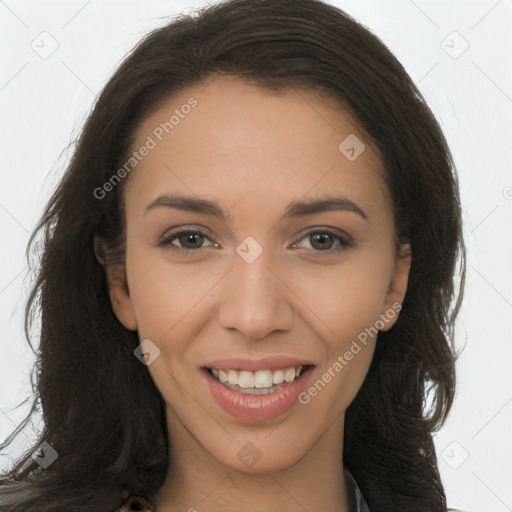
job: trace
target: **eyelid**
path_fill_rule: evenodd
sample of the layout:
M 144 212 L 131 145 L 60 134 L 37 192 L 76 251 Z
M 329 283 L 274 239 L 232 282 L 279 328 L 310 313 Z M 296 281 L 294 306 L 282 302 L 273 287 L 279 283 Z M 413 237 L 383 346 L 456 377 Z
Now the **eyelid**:
M 300 234 L 292 244 L 294 246 L 307 237 L 317 233 L 327 234 L 334 238 L 337 238 L 340 242 L 338 246 L 324 250 L 310 250 L 316 254 L 331 254 L 338 249 L 343 249 L 351 247 L 355 245 L 353 238 L 345 232 L 336 228 L 317 226 L 306 230 L 306 231 Z
M 164 233 L 158 240 L 157 245 L 162 246 L 171 246 L 174 251 L 185 253 L 196 253 L 205 248 L 220 245 L 207 234 L 208 230 L 202 226 L 201 229 L 194 227 L 181 226 L 176 228 L 171 229 Z M 339 245 L 325 250 L 307 249 L 311 252 L 321 254 L 331 254 L 338 249 L 343 249 L 355 246 L 353 238 L 344 231 L 336 228 L 316 226 L 303 231 L 291 244 L 292 248 L 305 238 L 313 234 L 318 233 L 327 234 L 339 240 Z M 205 247 L 193 248 L 186 248 L 173 245 L 172 242 L 180 236 L 186 234 L 192 234 L 199 235 L 213 243 Z
M 166 231 L 159 239 L 157 243 L 158 246 L 171 246 L 173 250 L 180 252 L 197 252 L 204 247 L 197 249 L 193 249 L 175 246 L 171 243 L 180 236 L 186 234 L 192 234 L 199 235 L 206 239 L 210 240 L 213 243 L 207 247 L 218 245 L 209 235 L 205 233 L 206 229 L 202 227 L 201 229 L 183 226 Z

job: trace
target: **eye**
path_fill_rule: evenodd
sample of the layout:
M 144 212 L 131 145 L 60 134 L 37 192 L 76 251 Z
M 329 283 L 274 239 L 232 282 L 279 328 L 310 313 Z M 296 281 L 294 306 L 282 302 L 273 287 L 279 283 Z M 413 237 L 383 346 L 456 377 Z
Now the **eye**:
M 352 247 L 354 245 L 352 240 L 346 235 L 340 232 L 323 229 L 316 229 L 309 232 L 302 238 L 293 244 L 293 247 L 298 247 L 301 241 L 306 240 L 309 245 L 310 246 L 305 248 L 311 248 L 316 252 L 330 252 L 334 250 L 341 250 L 348 247 Z
M 219 246 L 215 243 L 211 243 L 205 247 L 203 244 L 206 240 L 211 242 L 211 239 L 203 233 L 201 231 L 188 229 L 178 229 L 164 234 L 159 242 L 159 246 L 172 246 L 172 249 L 181 252 L 189 252 L 209 246 Z
M 186 253 L 195 252 L 206 247 L 217 247 L 220 245 L 214 242 L 205 234 L 198 230 L 180 228 L 166 233 L 160 239 L 158 245 L 165 247 L 169 247 L 174 251 Z M 316 228 L 318 229 L 312 230 L 292 244 L 292 248 L 301 247 L 300 242 L 307 241 L 305 249 L 310 249 L 317 253 L 322 252 L 330 252 L 344 249 L 348 247 L 352 247 L 354 244 L 351 238 L 342 232 Z M 209 241 L 209 244 L 203 245 Z

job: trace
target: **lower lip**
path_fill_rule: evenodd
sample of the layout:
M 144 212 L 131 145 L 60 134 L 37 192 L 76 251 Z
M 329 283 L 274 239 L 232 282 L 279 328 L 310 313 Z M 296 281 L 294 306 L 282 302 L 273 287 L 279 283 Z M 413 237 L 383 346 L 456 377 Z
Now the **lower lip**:
M 299 395 L 306 386 L 308 378 L 312 371 L 313 365 L 298 378 L 273 393 L 258 395 L 245 394 L 234 390 L 227 387 L 210 374 L 209 370 L 203 369 L 205 382 L 209 391 L 213 397 L 222 408 L 231 415 L 240 419 L 251 421 L 263 421 L 272 419 L 282 414 L 290 408 L 297 400 Z

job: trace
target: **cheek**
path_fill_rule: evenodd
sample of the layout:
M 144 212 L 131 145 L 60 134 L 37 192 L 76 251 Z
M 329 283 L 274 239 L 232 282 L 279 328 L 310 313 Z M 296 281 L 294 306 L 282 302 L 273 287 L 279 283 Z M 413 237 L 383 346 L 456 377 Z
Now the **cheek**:
M 347 340 L 347 336 L 355 336 L 364 328 L 374 324 L 382 311 L 389 279 L 389 265 L 384 258 L 377 260 L 356 255 L 344 265 L 299 264 L 289 268 L 280 267 L 280 278 L 293 294 L 286 293 L 277 286 L 275 292 L 283 294 L 283 300 L 289 301 L 307 322 L 317 324 L 318 333 L 323 337 Z M 201 322 L 201 311 L 209 304 L 208 295 L 215 296 L 220 300 L 218 294 L 223 288 L 222 277 L 228 273 L 231 267 L 228 261 L 215 264 L 174 265 L 163 258 L 138 257 L 127 259 L 128 285 L 141 339 L 147 338 L 164 339 L 188 326 L 194 319 L 199 330 Z M 229 293 L 221 295 L 229 297 Z
M 303 300 L 305 305 L 318 317 L 317 321 L 323 328 L 321 332 L 331 338 L 340 341 L 356 336 L 364 329 L 374 324 L 379 318 L 384 304 L 389 283 L 391 263 L 386 257 L 374 258 L 354 255 L 346 264 L 316 268 L 314 272 L 296 272 L 293 288 L 294 292 Z
M 371 363 L 379 327 L 379 320 L 388 283 L 380 269 L 370 266 L 360 273 L 354 269 L 333 273 L 329 279 L 315 280 L 317 286 L 313 286 L 307 277 L 303 276 L 301 283 L 302 289 L 297 292 L 307 297 L 307 305 L 320 320 L 315 320 L 324 348 L 324 357 L 311 385 L 299 398 L 300 402 L 310 408 L 310 413 L 320 418 L 326 417 L 334 420 L 342 411 L 346 410 L 357 394 L 366 376 Z
M 201 309 L 201 303 L 208 295 L 224 272 L 219 268 L 208 267 L 197 265 L 176 265 L 169 262 L 163 257 L 152 257 L 142 252 L 129 259 L 127 256 L 127 268 L 130 296 L 137 320 L 139 336 L 162 340 L 168 338 L 185 324 L 190 325 L 191 320 Z
M 324 414 L 335 416 L 347 408 L 356 395 L 366 376 L 373 356 L 378 329 L 383 327 L 378 324 L 386 296 L 393 260 L 385 254 L 380 258 L 375 255 L 356 255 L 345 264 L 334 267 L 325 267 L 314 276 L 304 272 L 297 281 L 298 287 L 294 290 L 299 296 L 307 298 L 305 305 L 315 313 L 319 336 L 323 341 L 325 352 L 323 361 L 312 387 L 305 391 L 302 404 L 311 403 L 320 417 Z

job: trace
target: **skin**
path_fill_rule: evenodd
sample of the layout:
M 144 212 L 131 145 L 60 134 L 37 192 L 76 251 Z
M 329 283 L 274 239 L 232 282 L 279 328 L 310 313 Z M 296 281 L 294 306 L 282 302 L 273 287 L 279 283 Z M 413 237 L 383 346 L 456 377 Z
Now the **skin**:
M 353 400 L 368 371 L 377 338 L 369 338 L 366 346 L 306 405 L 298 403 L 273 420 L 253 422 L 233 418 L 209 396 L 199 377 L 199 370 L 210 361 L 224 357 L 260 358 L 271 355 L 299 356 L 316 365 L 309 383 L 317 381 L 363 331 L 385 315 L 383 330 L 390 329 L 398 317 L 385 317 L 394 304 L 403 302 L 412 255 L 408 246 L 395 246 L 392 203 L 384 181 L 380 155 L 356 123 L 336 102 L 317 93 L 301 91 L 269 92 L 234 77 L 223 76 L 189 89 L 172 99 L 140 125 L 133 148 L 141 147 L 157 126 L 192 96 L 199 103 L 133 170 L 125 187 L 127 234 L 126 264 L 107 267 L 112 304 L 119 321 L 128 329 L 138 331 L 140 340 L 149 338 L 161 352 L 148 369 L 166 404 L 170 449 L 169 473 L 156 497 L 161 510 L 255 511 L 260 510 L 290 511 L 303 510 L 348 511 L 348 504 L 342 464 L 345 411 Z M 293 201 L 323 197 L 327 194 L 345 196 L 366 212 L 367 221 L 353 211 L 327 211 L 283 220 L 284 209 Z M 230 215 L 223 221 L 210 215 L 161 206 L 144 213 L 145 208 L 158 196 L 172 191 L 217 201 Z M 205 239 L 180 241 L 192 251 L 179 254 L 180 239 L 175 238 L 170 246 L 158 246 L 159 238 L 180 225 L 203 232 Z M 327 249 L 322 249 L 308 233 L 314 229 L 336 229 L 351 236 L 354 246 L 340 248 L 337 238 L 327 238 Z M 355 161 L 350 161 L 337 148 L 349 134 L 355 134 L 367 147 Z M 249 235 L 264 248 L 260 256 L 249 264 L 234 250 Z M 236 455 L 250 441 L 262 457 L 249 468 Z

